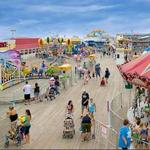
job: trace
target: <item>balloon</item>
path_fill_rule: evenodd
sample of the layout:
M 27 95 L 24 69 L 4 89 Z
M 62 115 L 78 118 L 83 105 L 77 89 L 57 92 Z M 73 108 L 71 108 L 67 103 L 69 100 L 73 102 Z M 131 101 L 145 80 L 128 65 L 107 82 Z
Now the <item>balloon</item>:
M 21 123 L 24 123 L 25 121 L 25 116 L 20 116 L 19 119 Z
M 39 46 L 42 47 L 44 46 L 44 40 L 43 39 L 39 39 L 38 42 Z
M 66 42 L 67 45 L 70 46 L 72 45 L 72 43 L 71 39 L 67 39 Z
M 49 45 L 50 42 L 50 38 L 48 36 L 46 40 Z
M 59 39 L 58 37 L 58 42 L 62 44 L 64 40 L 64 39 L 60 37 Z

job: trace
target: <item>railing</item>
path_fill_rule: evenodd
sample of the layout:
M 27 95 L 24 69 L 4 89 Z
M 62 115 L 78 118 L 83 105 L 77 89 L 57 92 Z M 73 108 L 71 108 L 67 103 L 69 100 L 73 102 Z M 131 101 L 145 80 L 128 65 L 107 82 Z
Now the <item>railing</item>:
M 131 98 L 131 94 L 129 90 L 129 92 L 123 91 L 123 92 L 119 94 L 119 95 L 112 99 L 112 101 L 110 103 L 110 114 L 109 112 L 110 124 L 108 140 L 109 141 L 113 144 L 117 146 L 116 147 L 117 149 L 118 139 L 119 129 L 123 123 L 123 121 L 126 117 L 127 119 L 127 111 L 129 110 L 130 106 L 130 100 L 127 98 Z M 143 144 L 139 144 L 137 148 L 136 143 L 143 143 L 147 146 L 147 150 L 149 147 L 150 149 L 150 143 L 148 142 L 143 142 L 143 141 L 139 139 L 140 140 L 135 139 L 132 137 L 133 142 L 131 146 L 132 146 L 132 148 L 142 149 L 143 148 L 145 149 L 146 147 L 143 146 Z M 130 96 L 128 95 L 126 94 L 130 94 Z
M 95 130 L 96 128 L 95 133 L 95 140 L 102 144 L 103 147 L 99 147 L 101 148 L 108 149 L 114 149 L 116 148 L 116 144 L 114 144 L 116 141 L 115 142 L 111 140 L 116 140 L 116 138 L 114 137 L 117 137 L 112 135 L 114 134 L 110 134 L 110 131 L 112 131 L 109 126 L 105 124 L 100 121 L 96 120 L 95 123 Z

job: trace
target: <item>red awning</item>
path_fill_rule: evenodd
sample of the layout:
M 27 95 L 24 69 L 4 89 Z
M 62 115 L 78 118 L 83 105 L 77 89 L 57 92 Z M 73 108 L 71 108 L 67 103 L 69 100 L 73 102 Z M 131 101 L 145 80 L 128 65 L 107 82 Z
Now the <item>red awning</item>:
M 127 81 L 132 82 L 136 79 L 138 79 L 144 82 L 146 86 L 150 87 L 150 53 L 148 53 L 132 61 L 122 65 L 118 66 L 119 69 L 122 75 Z
M 15 38 L 12 40 L 15 40 L 16 47 L 14 49 L 18 51 L 25 49 L 34 49 L 39 47 L 39 46 L 38 42 L 39 38 Z

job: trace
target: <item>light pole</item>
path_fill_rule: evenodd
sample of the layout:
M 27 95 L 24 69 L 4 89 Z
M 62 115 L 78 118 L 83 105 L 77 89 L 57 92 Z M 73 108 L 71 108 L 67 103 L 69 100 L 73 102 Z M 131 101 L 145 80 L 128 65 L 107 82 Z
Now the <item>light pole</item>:
M 16 30 L 14 29 L 9 30 L 11 31 L 12 37 L 13 39 L 15 36 L 15 34 Z

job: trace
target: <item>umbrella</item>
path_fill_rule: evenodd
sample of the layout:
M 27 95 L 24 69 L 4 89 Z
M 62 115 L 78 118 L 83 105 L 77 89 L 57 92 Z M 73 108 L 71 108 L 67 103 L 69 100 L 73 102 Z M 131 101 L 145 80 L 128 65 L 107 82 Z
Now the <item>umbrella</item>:
M 144 82 L 146 86 L 150 87 L 150 53 L 146 53 L 148 54 L 143 55 L 140 57 L 136 59 L 131 61 L 128 63 L 118 66 L 120 70 L 121 74 L 124 78 L 126 80 L 130 82 L 135 83 L 135 82 L 139 84 L 139 85 L 144 86 L 143 81 Z M 137 80 L 135 81 L 135 79 L 139 79 L 137 82 Z M 140 82 L 138 81 L 140 80 L 143 82 Z
M 87 57 L 92 58 L 94 58 L 92 59 L 96 58 L 96 55 L 95 54 L 92 54 Z
M 72 66 L 69 64 L 64 64 L 60 66 L 58 66 L 58 70 L 59 69 L 63 71 L 67 71 L 72 70 Z

